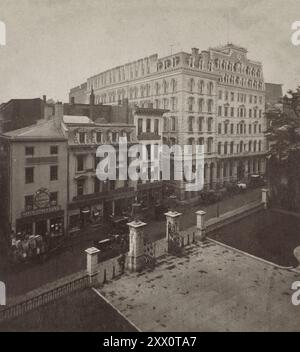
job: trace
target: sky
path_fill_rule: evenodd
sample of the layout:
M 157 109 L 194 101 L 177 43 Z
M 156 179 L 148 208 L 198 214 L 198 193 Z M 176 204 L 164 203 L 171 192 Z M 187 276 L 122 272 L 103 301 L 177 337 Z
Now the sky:
M 190 52 L 192 46 L 202 50 L 229 42 L 248 48 L 248 57 L 263 63 L 265 82 L 282 83 L 284 91 L 300 86 L 300 47 L 291 44 L 291 26 L 294 21 L 300 21 L 300 0 L 70 0 L 0 0 L 0 20 L 6 24 L 6 46 L 0 46 L 0 103 L 13 98 L 32 98 L 44 95 L 55 100 L 67 101 L 69 88 L 84 82 L 86 78 L 107 69 L 157 53 L 159 57 L 182 50 Z

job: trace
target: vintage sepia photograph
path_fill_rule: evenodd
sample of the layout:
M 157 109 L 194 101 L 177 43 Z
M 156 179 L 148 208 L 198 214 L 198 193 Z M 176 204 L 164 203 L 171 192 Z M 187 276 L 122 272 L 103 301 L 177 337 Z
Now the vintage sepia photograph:
M 201 337 L 183 337 L 192 332 L 300 332 L 300 0 L 0 0 L 0 332 L 87 332 L 110 333 L 101 343 L 102 348 L 175 347 L 199 347 Z M 120 339 L 113 334 L 120 333 L 160 333 L 170 337 L 145 340 L 144 334 L 137 334 L 135 339 Z

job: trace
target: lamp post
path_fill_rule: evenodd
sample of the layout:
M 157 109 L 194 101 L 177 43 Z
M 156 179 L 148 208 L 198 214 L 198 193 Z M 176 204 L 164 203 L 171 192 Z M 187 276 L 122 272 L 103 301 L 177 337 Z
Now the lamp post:
M 132 205 L 132 214 L 134 221 L 134 222 L 139 223 L 140 221 L 140 215 L 141 205 L 138 201 L 136 196 L 134 203 Z
M 168 199 L 169 211 L 174 213 L 175 211 L 176 213 L 176 199 L 177 199 L 176 195 L 172 194 L 173 195 L 170 195 Z

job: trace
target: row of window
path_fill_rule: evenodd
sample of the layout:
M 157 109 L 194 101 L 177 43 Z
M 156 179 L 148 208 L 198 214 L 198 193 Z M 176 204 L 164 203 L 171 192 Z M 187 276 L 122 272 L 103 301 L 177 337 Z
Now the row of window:
M 187 88 L 190 93 L 192 93 L 196 92 L 200 94 L 205 94 L 212 95 L 214 90 L 214 83 L 210 81 L 205 85 L 205 83 L 202 79 L 197 82 L 197 86 L 194 78 L 190 78 L 187 82 Z M 205 88 L 206 86 L 206 90 Z
M 25 183 L 27 184 L 34 183 L 34 167 L 26 167 L 25 170 Z M 58 166 L 56 165 L 51 165 L 49 171 L 49 177 L 50 181 L 53 181 L 58 180 Z
M 95 97 L 95 102 L 98 103 L 103 103 L 103 104 L 116 102 L 121 101 L 127 97 L 130 99 L 135 99 L 140 98 L 149 97 L 153 95 L 158 95 L 162 94 L 175 93 L 177 92 L 177 80 L 173 78 L 169 81 L 164 79 L 162 82 L 156 82 L 152 85 L 149 83 L 144 84 L 139 86 L 131 87 L 127 90 L 123 88 L 124 89 L 113 90 L 107 93 L 104 93 Z
M 84 131 L 80 131 L 75 133 L 75 137 L 74 139 L 75 143 L 83 144 L 92 143 L 114 143 L 118 142 L 120 136 L 121 137 L 127 137 L 127 141 L 131 141 L 131 132 L 121 131 L 122 132 L 111 131 L 109 130 L 105 133 L 101 131 L 90 131 L 92 132 Z
M 228 162 L 224 162 L 221 166 L 221 163 L 217 163 L 216 178 L 218 179 L 221 177 L 233 176 L 234 168 L 234 164 L 233 160 Z M 260 172 L 262 168 L 262 165 L 263 161 L 259 160 L 253 160 L 253 164 L 249 159 L 248 162 L 248 171 L 249 173 L 254 172 L 252 173 Z M 208 174 L 209 168 L 207 164 L 205 164 L 204 169 L 204 178 L 206 179 L 208 178 Z
M 214 67 L 217 69 L 221 70 L 225 70 L 242 74 L 247 75 L 253 77 L 262 78 L 262 72 L 260 68 L 252 66 L 246 65 L 240 62 L 233 62 L 231 61 L 223 60 L 216 58 L 214 61 Z
M 188 119 L 188 130 L 189 132 L 193 132 L 194 130 L 195 121 L 196 121 L 195 117 L 191 116 L 189 116 Z M 203 132 L 204 122 L 205 118 L 201 116 L 200 118 L 199 116 L 197 120 L 198 124 L 198 130 L 199 132 Z M 207 120 L 207 132 L 213 132 L 213 119 L 212 117 L 208 117 Z
M 255 141 L 250 141 L 247 143 L 243 143 L 245 142 L 241 141 L 235 145 L 234 141 L 228 142 L 227 141 L 223 143 L 222 142 L 218 142 L 217 149 L 217 153 L 220 155 L 224 154 L 224 155 L 237 153 L 241 153 L 246 151 L 251 152 L 261 152 L 262 150 L 262 142 L 260 139 L 259 141 L 253 140 Z M 196 144 L 201 145 L 205 145 L 205 138 L 201 137 L 197 139 L 196 139 L 192 137 L 187 140 L 188 145 L 192 145 L 195 146 Z M 212 153 L 213 151 L 213 139 L 214 138 L 210 137 L 206 139 L 206 148 L 205 152 L 208 153 Z M 171 145 L 173 144 L 171 140 L 170 139 Z
M 230 124 L 225 122 L 223 125 L 223 130 L 222 127 L 222 123 L 218 123 L 218 134 L 234 134 L 234 124 L 232 123 Z M 262 133 L 262 128 L 261 124 L 258 124 L 254 123 L 252 129 L 252 124 L 249 124 L 248 127 L 248 134 L 251 134 Z M 239 123 L 237 124 L 236 125 L 236 134 L 246 134 L 247 132 L 247 127 L 245 123 Z
M 26 146 L 25 149 L 25 155 L 28 156 L 34 156 L 35 152 L 35 147 L 31 146 Z M 57 155 L 58 153 L 58 146 L 50 146 L 50 151 L 49 149 L 50 155 Z
M 138 120 L 138 135 L 142 134 L 144 132 L 148 133 L 153 132 L 156 134 L 159 134 L 159 119 L 154 119 L 154 121 L 151 119 L 150 118 L 146 119 L 146 125 L 144 130 L 143 127 L 143 120 L 144 119 L 140 118 Z M 153 122 L 153 129 L 152 126 L 152 120 Z
M 197 101 L 197 111 L 200 113 L 204 112 L 205 108 L 207 113 L 213 113 L 213 110 L 214 104 L 212 99 L 208 99 L 205 103 L 205 101 L 203 98 L 199 98 Z M 196 101 L 194 97 L 188 97 L 187 102 L 187 108 L 189 112 L 194 112 L 195 102 Z
M 249 152 L 258 152 L 262 151 L 262 142 L 260 139 L 258 142 L 255 140 L 253 141 L 249 141 L 248 144 L 243 142 L 244 141 L 240 141 L 240 143 L 236 144 L 236 153 L 241 153 L 246 151 Z M 234 148 L 235 144 L 232 140 L 229 144 L 229 142 L 218 142 L 217 149 L 217 153 L 220 155 L 234 154 Z
M 251 109 L 252 108 L 248 109 L 248 117 L 247 114 L 247 109 L 244 107 L 237 107 L 237 108 L 226 106 L 218 106 L 218 116 L 231 117 L 235 117 L 235 110 L 236 112 L 236 116 L 239 117 L 259 118 L 262 118 L 262 113 L 263 115 L 262 109 L 255 108 Z
M 106 181 L 99 181 L 99 179 L 95 177 L 94 180 L 94 193 L 104 192 L 111 191 L 116 189 L 116 181 L 112 180 Z M 77 182 L 77 196 L 81 196 L 85 194 L 85 186 L 86 180 L 82 179 L 79 179 Z M 125 187 L 128 186 L 128 181 L 124 181 L 125 183 Z
M 163 100 L 157 99 L 155 99 L 154 102 L 154 108 L 158 109 L 162 108 L 163 109 L 168 109 L 172 111 L 177 110 L 177 101 L 178 101 L 176 97 L 171 97 L 170 99 L 166 98 L 161 99 Z
M 236 85 L 253 89 L 263 90 L 264 86 L 262 81 L 259 81 L 250 79 L 246 79 L 242 77 L 230 75 L 224 74 L 226 75 L 222 75 L 219 79 L 219 82 L 234 85 Z
M 103 87 L 107 85 L 113 84 L 124 81 L 129 78 L 131 79 L 139 77 L 150 73 L 150 62 L 148 58 L 143 59 L 145 60 L 140 60 L 136 62 L 107 71 L 100 74 L 98 76 L 91 79 L 88 79 L 87 86 L 89 90 L 93 87 L 94 88 L 99 88 Z
M 233 101 L 237 100 L 237 102 L 246 103 L 247 99 L 247 94 L 243 93 L 240 93 L 230 92 L 226 90 L 225 91 L 219 90 L 218 93 L 218 99 L 221 100 L 224 98 L 225 101 L 229 101 L 229 100 L 233 102 Z M 248 97 L 248 101 L 251 105 L 253 103 L 255 104 L 260 103 L 258 104 L 263 104 L 263 96 L 260 95 L 260 96 L 249 94 Z

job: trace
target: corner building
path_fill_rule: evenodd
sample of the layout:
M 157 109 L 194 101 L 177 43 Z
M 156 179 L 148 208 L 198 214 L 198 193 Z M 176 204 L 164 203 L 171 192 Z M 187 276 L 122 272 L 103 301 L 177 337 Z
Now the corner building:
M 261 63 L 247 58 L 247 49 L 231 44 L 198 52 L 198 48 L 192 48 L 191 53 L 180 52 L 160 59 L 157 54 L 111 69 L 88 78 L 86 84 L 70 89 L 69 99 L 87 102 L 92 91 L 94 91 L 96 104 L 117 104 L 125 98 L 143 108 L 151 107 L 168 110 L 164 115 L 163 132 L 163 143 L 168 144 L 192 145 L 203 144 L 205 152 L 204 185 L 205 190 L 225 187 L 229 182 L 246 181 L 252 173 L 265 173 L 265 160 L 266 142 L 263 132 L 266 126 L 264 110 L 265 104 L 265 88 Z M 180 201 L 197 202 L 200 192 L 185 192 L 185 181 L 166 182 L 168 188 L 173 190 Z

